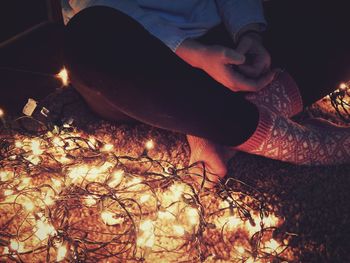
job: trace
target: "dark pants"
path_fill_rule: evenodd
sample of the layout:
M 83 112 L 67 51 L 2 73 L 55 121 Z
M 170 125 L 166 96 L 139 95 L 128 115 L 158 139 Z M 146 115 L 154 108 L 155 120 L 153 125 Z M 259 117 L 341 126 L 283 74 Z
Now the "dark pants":
M 159 40 L 151 35 L 138 23 L 119 11 L 104 7 L 91 7 L 74 16 L 66 28 L 65 49 L 67 67 L 70 71 L 73 84 L 93 109 L 105 118 L 116 120 L 131 118 L 161 128 L 207 138 L 222 144 L 234 146 L 243 143 L 256 129 L 259 114 L 256 106 L 245 100 L 242 94 L 232 92 L 215 81 L 202 71 L 191 67 L 179 58 Z M 333 9 L 326 7 L 317 9 L 321 4 L 317 1 L 277 0 L 266 3 L 266 11 L 270 28 L 266 35 L 266 44 L 271 52 L 274 66 L 284 67 L 295 77 L 300 86 L 304 103 L 309 104 L 322 97 L 337 87 L 338 82 L 347 79 L 350 63 L 346 59 L 350 54 L 349 42 L 350 24 L 346 35 L 346 17 L 339 17 L 339 10 L 343 10 L 341 4 Z M 210 44 L 219 44 L 234 47 L 223 27 L 219 25 L 198 40 Z

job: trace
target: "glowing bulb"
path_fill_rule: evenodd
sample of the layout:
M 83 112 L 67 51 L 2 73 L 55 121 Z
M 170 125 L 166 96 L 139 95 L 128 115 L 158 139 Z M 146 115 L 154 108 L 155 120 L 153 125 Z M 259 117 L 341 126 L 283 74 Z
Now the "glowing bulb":
M 13 194 L 15 192 L 12 190 L 5 190 L 4 193 L 5 196 L 9 196 Z
M 85 204 L 85 205 L 90 206 L 92 206 L 96 204 L 97 202 L 95 198 L 91 195 L 88 196 L 83 200 Z
M 112 189 L 113 188 L 119 185 L 123 178 L 124 173 L 123 170 L 118 170 L 114 172 L 108 181 L 108 187 L 109 185 Z
M 55 76 L 58 78 L 62 81 L 63 86 L 68 86 L 69 82 L 69 77 L 67 69 L 65 67 Z
M 43 151 L 40 147 L 40 141 L 36 140 L 33 140 L 31 143 L 31 149 L 34 155 L 39 155 L 43 153 Z
M 264 245 L 267 249 L 268 247 L 268 250 L 276 251 L 280 245 L 279 244 L 275 239 L 271 239 L 264 244 Z
M 55 146 L 58 147 L 63 147 L 64 145 L 64 143 L 61 138 L 57 137 L 54 137 L 52 141 Z
M 236 251 L 237 249 L 238 253 L 243 254 L 245 251 L 244 247 L 240 246 L 238 246 L 237 248 L 236 246 Z
M 6 181 L 10 179 L 10 173 L 3 171 L 4 172 L 0 172 L 0 181 Z
M 186 214 L 187 214 L 187 218 L 190 224 L 193 225 L 197 225 L 199 221 L 199 215 L 197 209 L 192 208 L 188 208 Z
M 145 247 L 152 248 L 155 242 L 154 227 L 153 221 L 149 220 L 146 220 L 140 223 L 140 230 L 144 232 L 138 237 L 137 241 L 137 245 L 141 247 Z
M 24 202 L 23 205 L 26 210 L 30 212 L 34 210 L 35 209 L 35 205 L 34 204 L 32 201 L 27 201 L 29 202 Z
M 145 146 L 147 150 L 150 150 L 154 148 L 154 144 L 153 140 L 150 140 L 146 142 Z
M 149 200 L 151 196 L 148 194 L 144 194 L 146 195 L 142 195 L 140 198 L 140 203 L 144 203 L 148 201 Z
M 0 108 L 0 118 L 3 118 L 5 114 L 3 109 Z
M 53 178 L 51 178 L 52 183 L 56 190 L 59 191 L 61 189 L 62 183 L 60 180 Z
M 55 202 L 53 198 L 49 195 L 47 195 L 44 200 L 45 205 L 48 206 L 53 206 L 51 205 L 55 204 Z
M 57 254 L 56 261 L 58 261 L 58 262 L 63 260 L 65 257 L 67 253 L 67 247 L 64 245 L 60 245 L 57 250 Z
M 42 218 L 36 222 L 36 226 L 37 230 L 35 234 L 39 239 L 40 240 L 42 241 L 46 239 L 51 235 L 51 236 L 56 234 L 56 230 L 55 229 L 51 224 L 47 223 L 47 222 L 46 218 Z
M 140 227 L 141 230 L 145 232 L 148 232 L 153 231 L 154 228 L 153 221 L 149 220 L 144 220 L 146 221 L 141 222 Z
M 15 143 L 15 147 L 18 148 L 22 148 L 23 147 L 23 143 L 20 141 L 16 141 Z
M 348 87 L 346 83 L 341 83 L 339 87 L 340 90 L 346 90 Z
M 179 236 L 183 236 L 185 234 L 185 230 L 184 227 L 183 227 L 179 225 L 174 225 L 173 228 L 175 234 Z
M 183 195 L 185 188 L 184 190 L 184 185 L 176 183 L 177 184 L 173 184 L 170 188 L 170 190 L 172 193 L 173 200 L 176 201 L 180 200 L 181 196 L 182 198 L 182 193 Z
M 234 228 L 238 227 L 241 222 L 239 218 L 232 216 L 230 216 L 227 221 L 227 226 L 230 228 Z
M 19 242 L 16 240 L 11 240 L 10 243 L 10 248 L 15 251 L 19 252 L 23 252 L 24 250 L 24 246 L 23 242 Z
M 124 219 L 120 217 L 118 218 L 114 218 L 115 214 L 111 212 L 107 211 L 103 211 L 101 214 L 101 217 L 103 221 L 106 225 L 115 225 L 123 223 Z
M 105 144 L 103 148 L 102 147 L 102 151 L 106 151 L 109 152 L 113 150 L 114 146 L 115 145 L 109 144 Z
M 168 211 L 159 211 L 158 214 L 158 218 L 165 220 L 170 220 L 175 219 L 175 216 L 173 214 Z

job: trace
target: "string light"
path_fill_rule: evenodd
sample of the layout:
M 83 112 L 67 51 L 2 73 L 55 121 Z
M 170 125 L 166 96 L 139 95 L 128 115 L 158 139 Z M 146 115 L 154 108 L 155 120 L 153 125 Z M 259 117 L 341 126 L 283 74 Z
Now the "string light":
M 343 121 L 350 124 L 350 82 L 345 82 L 340 84 L 338 89 L 337 89 L 328 96 L 326 97 L 330 99 L 331 104 L 335 110 L 337 114 L 342 120 Z
M 55 76 L 62 81 L 62 85 L 65 87 L 69 85 L 69 75 L 67 70 L 64 66 L 61 71 Z
M 5 113 L 3 109 L 1 107 L 0 109 L 0 118 L 3 125 L 6 126 L 6 122 L 4 117 L 5 115 Z
M 67 249 L 66 245 L 60 245 L 57 250 L 57 254 L 56 261 L 59 262 L 63 260 L 64 260 L 64 257 L 65 259 L 67 253 Z
M 49 131 L 36 136 L 17 133 L 1 142 L 0 147 L 8 147 L 7 151 L 3 151 L 0 169 L 0 210 L 3 220 L 10 222 L 1 237 L 7 245 L 0 248 L 0 261 L 10 260 L 14 252 L 26 262 L 47 260 L 51 257 L 58 262 L 68 260 L 84 262 L 88 259 L 95 262 L 101 261 L 124 262 L 129 260 L 150 262 L 179 261 L 184 260 L 198 262 L 212 258 L 221 258 L 231 262 L 266 262 L 295 257 L 284 241 L 290 237 L 283 234 L 283 242 L 273 238 L 273 229 L 278 227 L 283 221 L 273 213 L 269 213 L 261 198 L 255 196 L 251 197 L 245 192 L 234 191 L 225 184 L 219 184 L 215 190 L 204 189 L 195 184 L 190 175 L 191 167 L 177 167 L 165 161 L 152 159 L 148 154 L 139 156 L 117 155 L 114 145 L 100 140 L 113 141 L 107 136 L 91 135 L 74 130 L 61 128 L 58 132 Z M 154 141 L 150 140 L 145 145 L 146 150 L 154 149 Z M 258 236 L 259 242 L 251 241 Z M 235 241 L 229 238 L 236 234 Z M 68 160 L 62 161 L 63 156 Z
M 153 140 L 148 140 L 145 145 L 145 148 L 148 150 L 150 150 L 154 148 L 154 144 Z

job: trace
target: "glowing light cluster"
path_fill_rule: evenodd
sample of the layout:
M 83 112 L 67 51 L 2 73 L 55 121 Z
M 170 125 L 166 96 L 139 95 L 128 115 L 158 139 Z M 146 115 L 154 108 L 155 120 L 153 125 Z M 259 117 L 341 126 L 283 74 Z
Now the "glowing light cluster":
M 215 190 L 203 189 L 193 183 L 189 168 L 177 168 L 173 166 L 169 169 L 169 163 L 153 159 L 140 151 L 140 156 L 116 155 L 117 150 L 108 138 L 106 143 L 91 135 L 74 131 L 62 130 L 57 133 L 50 132 L 38 137 L 29 137 L 17 134 L 10 138 L 4 138 L 11 145 L 3 154 L 0 167 L 0 196 L 1 230 L 7 224 L 5 232 L 1 232 L 0 261 L 15 259 L 20 262 L 64 261 L 119 262 L 143 261 L 150 262 L 176 262 L 180 261 L 199 262 L 268 262 L 281 259 L 285 260 L 293 258 L 293 254 L 288 248 L 288 235 L 278 239 L 273 237 L 273 229 L 279 226 L 283 221 L 274 214 L 268 212 L 267 208 L 262 211 L 255 207 L 264 207 L 258 199 L 233 190 L 222 184 Z M 154 140 L 145 142 L 145 150 L 156 150 Z
M 55 76 L 62 81 L 62 85 L 65 87 L 69 85 L 69 75 L 67 70 L 64 66 L 61 71 Z

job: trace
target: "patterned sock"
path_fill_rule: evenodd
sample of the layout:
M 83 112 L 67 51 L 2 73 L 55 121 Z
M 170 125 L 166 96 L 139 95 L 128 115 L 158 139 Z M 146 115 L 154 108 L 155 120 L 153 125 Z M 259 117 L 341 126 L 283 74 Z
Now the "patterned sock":
M 301 165 L 332 165 L 346 163 L 350 163 L 350 129 L 333 125 L 326 125 L 325 122 L 316 124 L 312 123 L 301 125 L 283 116 L 275 114 L 264 108 L 259 109 L 260 115 L 259 122 L 256 131 L 247 141 L 235 148 L 242 151 L 258 155 L 264 156 L 269 158 Z
M 302 111 L 303 107 L 302 99 L 297 85 L 293 78 L 285 71 L 281 71 L 271 83 L 263 89 L 258 92 L 253 93 L 249 93 L 245 98 L 258 106 L 266 107 L 271 111 L 277 114 L 287 117 L 291 117 Z

